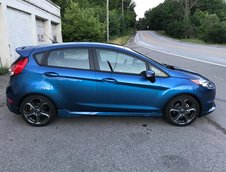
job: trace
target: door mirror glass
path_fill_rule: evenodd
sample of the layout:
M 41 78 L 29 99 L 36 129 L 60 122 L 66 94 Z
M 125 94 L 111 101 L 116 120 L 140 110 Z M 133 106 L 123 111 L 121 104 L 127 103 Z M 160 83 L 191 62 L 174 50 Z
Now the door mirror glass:
M 145 73 L 146 78 L 152 82 L 155 82 L 155 72 L 151 70 L 147 70 Z

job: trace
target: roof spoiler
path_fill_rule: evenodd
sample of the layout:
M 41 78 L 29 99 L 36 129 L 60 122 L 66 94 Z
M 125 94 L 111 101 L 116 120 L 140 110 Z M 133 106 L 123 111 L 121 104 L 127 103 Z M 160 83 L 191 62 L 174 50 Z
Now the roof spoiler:
M 16 48 L 16 51 L 20 56 L 25 57 L 29 56 L 32 51 L 34 50 L 35 46 L 24 46 Z

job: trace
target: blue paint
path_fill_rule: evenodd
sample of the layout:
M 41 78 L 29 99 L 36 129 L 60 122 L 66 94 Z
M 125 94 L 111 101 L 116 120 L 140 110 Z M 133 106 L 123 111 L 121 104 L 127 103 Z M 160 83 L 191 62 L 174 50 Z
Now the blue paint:
M 161 116 L 167 103 L 174 97 L 179 95 L 186 94 L 191 95 L 197 99 L 201 108 L 201 115 L 207 114 L 213 111 L 215 106 L 214 100 L 216 91 L 215 86 L 212 88 L 207 88 L 196 84 L 190 80 L 203 78 L 207 80 L 206 78 L 196 73 L 182 69 L 174 67 L 165 66 L 145 56 L 127 48 L 115 45 L 98 43 L 64 43 L 62 44 L 56 44 L 32 47 L 17 48 L 17 52 L 22 56 L 19 58 L 28 57 L 29 61 L 21 74 L 10 77 L 10 81 L 6 91 L 7 97 L 13 100 L 13 103 L 7 105 L 13 113 L 20 114 L 19 109 L 21 101 L 28 95 L 37 94 L 43 95 L 53 101 L 57 108 L 59 116 L 101 115 L 142 116 Z M 68 68 L 50 67 L 37 64 L 33 55 L 43 52 L 47 52 L 58 49 L 63 49 L 65 48 L 89 48 L 94 52 L 95 48 L 103 48 L 121 52 L 138 58 L 143 60 L 159 69 L 167 75 L 167 77 L 160 77 L 156 76 L 154 82 L 149 81 L 144 74 L 137 75 L 133 74 L 106 72 L 100 71 L 93 63 L 94 69 L 90 70 L 85 70 Z M 49 72 L 58 75 L 50 77 L 43 74 Z M 91 53 L 90 58 L 93 59 L 93 54 Z

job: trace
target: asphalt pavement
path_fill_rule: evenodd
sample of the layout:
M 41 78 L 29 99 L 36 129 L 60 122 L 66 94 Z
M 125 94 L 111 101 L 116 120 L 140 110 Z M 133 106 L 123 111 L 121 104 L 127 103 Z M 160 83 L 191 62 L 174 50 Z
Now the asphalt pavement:
M 6 86 L 8 82 L 9 76 L 7 73 L 6 75 L 2 75 L 2 77 L 0 74 L 0 107 L 5 105 L 6 103 L 5 99 L 6 95 L 5 97 L 5 92 Z
M 152 31 L 139 31 L 136 36 L 134 40 L 136 44 L 146 48 L 160 52 L 164 54 L 171 55 L 187 59 L 215 65 L 226 67 L 226 47 L 224 46 L 219 45 L 215 45 L 193 44 L 173 39 L 170 38 L 162 35 L 160 35 L 156 32 Z
M 184 127 L 175 127 L 170 125 L 161 118 L 137 117 L 91 117 L 65 118 L 58 119 L 50 125 L 42 128 L 31 127 L 26 124 L 20 117 L 9 112 L 4 103 L 0 107 L 0 171 L 81 171 L 138 171 L 147 172 L 151 171 L 156 172 L 202 172 L 207 171 L 222 172 L 226 171 L 226 119 L 225 115 L 226 106 L 225 77 L 226 71 L 225 67 L 181 57 L 183 53 L 178 56 L 163 53 L 164 49 L 161 52 L 155 51 L 146 46 L 141 46 L 135 43 L 132 39 L 127 46 L 132 48 L 158 61 L 194 70 L 206 76 L 212 80 L 217 84 L 217 108 L 215 112 L 203 118 L 197 119 L 197 121 L 190 126 Z M 146 39 L 140 37 L 135 37 L 136 42 L 147 44 L 153 44 L 145 40 L 153 39 L 152 34 L 148 33 Z M 0 93 L 4 85 L 2 81 L 7 80 L 7 75 L 4 80 L 0 75 Z M 183 46 L 183 42 L 181 46 L 175 39 L 175 43 L 178 47 Z M 165 44 L 159 45 L 161 48 Z M 218 63 L 218 61 L 213 61 L 213 63 Z M 144 34 L 139 32 L 137 34 Z M 174 41 L 172 40 L 171 45 Z

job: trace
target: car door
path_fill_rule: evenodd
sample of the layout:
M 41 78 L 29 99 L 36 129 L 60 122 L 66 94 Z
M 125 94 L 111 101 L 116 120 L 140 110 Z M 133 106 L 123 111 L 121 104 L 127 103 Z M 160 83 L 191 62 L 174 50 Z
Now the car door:
M 91 54 L 89 48 L 66 48 L 62 49 L 58 49 L 49 51 L 45 61 L 44 61 L 42 66 L 40 68 L 40 73 L 44 76 L 43 83 L 46 92 L 51 98 L 57 102 L 61 109 L 65 109 L 70 113 L 75 114 L 82 111 L 84 112 L 92 112 L 94 109 L 95 100 L 96 96 L 96 89 L 95 72 L 92 66 L 92 60 L 90 56 Z
M 138 57 L 134 56 L 118 51 L 114 51 L 106 49 L 96 49 L 96 54 L 97 66 L 98 70 L 96 75 L 97 79 L 97 95 L 99 107 L 103 110 L 109 112 L 135 112 L 133 113 L 141 112 L 148 113 L 160 111 L 158 104 L 159 98 L 162 92 L 161 79 L 156 78 L 156 82 L 150 82 L 145 76 L 145 72 L 150 66 L 143 60 Z

